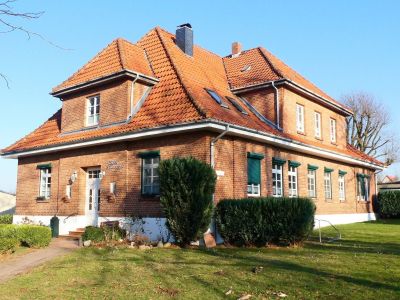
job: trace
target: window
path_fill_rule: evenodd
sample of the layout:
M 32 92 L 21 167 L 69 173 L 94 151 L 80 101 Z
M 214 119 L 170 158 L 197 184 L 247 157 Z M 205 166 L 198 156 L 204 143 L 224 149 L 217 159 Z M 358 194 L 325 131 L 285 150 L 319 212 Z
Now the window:
M 51 195 L 51 168 L 49 167 L 45 168 L 40 168 L 40 187 L 39 196 L 40 198 L 49 199 Z
M 211 97 L 220 105 L 225 108 L 229 108 L 228 106 L 215 91 L 208 89 L 206 89 L 206 90 Z
M 330 119 L 330 137 L 331 143 L 336 143 L 336 120 L 334 119 Z
M 296 104 L 296 117 L 297 131 L 304 133 L 304 106 L 299 104 Z
M 316 167 L 310 167 L 309 165 L 308 170 L 307 178 L 308 188 L 308 196 L 312 198 L 316 198 Z
M 324 175 L 324 185 L 325 199 L 327 200 L 331 200 L 332 198 L 332 188 L 331 175 L 332 169 L 325 168 Z
M 243 114 L 248 115 L 248 114 L 236 100 L 230 97 L 226 97 L 237 110 Z
M 277 158 L 273 158 L 272 173 L 272 174 L 273 196 L 278 197 L 282 197 L 283 195 L 283 164 L 287 161 Z
M 297 175 L 297 168 L 293 166 L 289 166 L 288 173 L 289 192 L 289 197 L 297 197 L 298 195 Z
M 261 166 L 260 162 L 264 157 L 265 156 L 261 154 L 248 152 L 247 155 L 247 167 L 248 177 L 247 192 L 248 196 L 260 196 L 261 194 L 260 189 L 261 189 L 260 185 L 261 181 Z
M 98 124 L 99 123 L 100 109 L 100 98 L 99 96 L 96 96 L 88 98 L 87 107 L 87 126 L 93 126 Z
M 142 195 L 159 195 L 160 188 L 159 179 L 159 163 L 160 159 L 159 155 L 149 155 L 142 158 Z
M 357 174 L 357 199 L 360 201 L 367 201 L 369 200 L 370 188 L 370 183 L 369 176 L 364 174 Z
M 321 138 L 321 114 L 319 112 L 315 112 L 315 137 L 317 138 Z
M 343 202 L 344 200 L 345 202 L 345 173 L 343 172 L 339 172 L 339 180 L 338 178 L 339 186 L 339 200 Z

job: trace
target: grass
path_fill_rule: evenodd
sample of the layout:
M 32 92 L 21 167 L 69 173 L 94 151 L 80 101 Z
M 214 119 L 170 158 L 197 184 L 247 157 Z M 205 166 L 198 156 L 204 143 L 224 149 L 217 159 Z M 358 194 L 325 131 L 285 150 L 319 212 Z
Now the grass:
M 276 299 L 278 291 L 285 293 L 289 299 L 400 299 L 400 221 L 380 221 L 339 226 L 343 239 L 337 242 L 320 244 L 313 241 L 307 242 L 304 247 L 290 248 L 259 248 L 243 249 L 221 248 L 211 250 L 187 249 L 155 249 L 148 251 L 125 249 L 103 249 L 85 248 L 46 264 L 25 275 L 20 276 L 0 285 L 0 297 L 7 299 L 73 299 L 77 298 L 126 299 L 236 299 L 245 294 L 251 294 L 253 299 Z M 323 229 L 324 236 L 335 234 L 332 230 Z M 255 267 L 263 267 L 260 272 L 252 272 Z M 233 292 L 229 295 L 224 295 L 230 288 Z

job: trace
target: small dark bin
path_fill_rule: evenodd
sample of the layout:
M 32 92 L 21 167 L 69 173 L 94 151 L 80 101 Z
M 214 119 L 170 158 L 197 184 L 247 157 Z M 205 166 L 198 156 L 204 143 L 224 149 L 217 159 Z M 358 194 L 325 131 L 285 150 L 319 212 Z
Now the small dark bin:
M 50 223 L 50 224 L 52 235 L 53 238 L 57 238 L 59 235 L 59 218 L 55 216 L 51 218 Z

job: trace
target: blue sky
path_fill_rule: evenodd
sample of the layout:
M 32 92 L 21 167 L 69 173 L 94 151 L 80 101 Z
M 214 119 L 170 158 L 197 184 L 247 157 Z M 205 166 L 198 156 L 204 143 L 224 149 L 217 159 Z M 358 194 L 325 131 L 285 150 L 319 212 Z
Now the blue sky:
M 69 50 L 61 50 L 36 37 L 29 39 L 22 33 L 0 34 L 0 71 L 10 79 L 10 90 L 0 81 L 0 148 L 6 147 L 39 126 L 60 107 L 60 102 L 49 95 L 50 89 L 63 81 L 115 38 L 122 37 L 134 42 L 152 28 L 158 25 L 174 33 L 176 25 L 188 22 L 192 23 L 196 43 L 221 55 L 228 55 L 233 41 L 240 41 L 245 49 L 262 45 L 335 98 L 339 99 L 342 94 L 362 90 L 372 93 L 381 100 L 392 114 L 393 121 L 392 130 L 400 129 L 399 106 L 400 102 L 398 90 L 400 62 L 400 19 L 398 15 L 400 8 L 400 1 L 203 1 L 68 1 L 20 0 L 13 5 L 21 11 L 46 11 L 40 19 L 27 22 L 19 22 L 31 31 L 38 32 L 49 40 Z M 0 159 L 0 189 L 15 191 L 17 164 L 15 160 Z M 400 174 L 400 168 L 397 163 L 387 172 Z

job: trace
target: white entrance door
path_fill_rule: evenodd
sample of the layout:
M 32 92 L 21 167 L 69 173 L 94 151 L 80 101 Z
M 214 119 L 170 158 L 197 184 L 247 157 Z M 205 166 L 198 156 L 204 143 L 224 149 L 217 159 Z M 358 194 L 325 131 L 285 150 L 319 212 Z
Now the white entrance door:
M 100 169 L 93 169 L 87 169 L 87 176 L 86 199 L 86 211 L 87 225 L 98 226 L 98 214 L 100 207 Z

